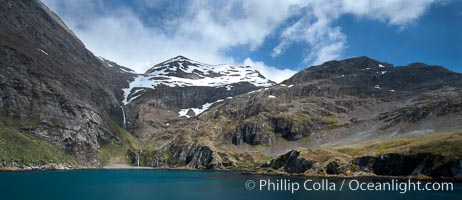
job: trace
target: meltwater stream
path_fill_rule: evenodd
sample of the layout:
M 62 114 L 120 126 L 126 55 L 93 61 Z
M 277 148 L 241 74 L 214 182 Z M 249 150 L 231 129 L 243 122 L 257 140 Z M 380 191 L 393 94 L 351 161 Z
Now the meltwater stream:
M 123 117 L 123 128 L 126 129 L 127 128 L 126 123 L 126 116 L 123 105 L 121 106 L 120 106 L 122 111 Z
M 126 116 L 123 105 L 121 106 L 120 106 L 122 111 L 123 117 L 123 127 L 126 131 L 127 128 L 126 123 L 127 125 Z M 141 149 L 140 149 L 137 155 L 137 167 L 140 167 L 140 159 L 142 151 Z

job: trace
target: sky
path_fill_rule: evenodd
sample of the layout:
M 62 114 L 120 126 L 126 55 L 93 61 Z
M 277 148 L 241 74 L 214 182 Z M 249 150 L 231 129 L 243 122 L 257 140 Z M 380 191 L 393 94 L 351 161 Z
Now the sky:
M 462 72 L 462 1 L 452 0 L 270 0 L 230 0 L 226 1 L 208 0 L 81 0 L 41 0 L 49 7 L 56 12 L 94 54 L 111 60 L 142 73 L 156 64 L 178 55 L 209 64 L 223 64 L 246 65 L 254 67 L 271 80 L 279 82 L 288 78 L 298 71 L 331 60 L 337 60 L 364 55 L 397 66 L 403 66 L 413 62 L 420 62 L 443 66 L 457 72 Z

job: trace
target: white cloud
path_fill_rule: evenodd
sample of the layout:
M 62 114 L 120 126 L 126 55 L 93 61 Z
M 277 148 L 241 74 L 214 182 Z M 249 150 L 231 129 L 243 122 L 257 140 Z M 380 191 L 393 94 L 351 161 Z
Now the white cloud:
M 368 18 L 381 21 L 388 24 L 399 26 L 401 29 L 414 22 L 437 0 L 406 1 L 400 0 L 383 0 L 379 1 L 373 0 L 345 0 L 341 1 L 335 0 L 313 0 L 304 2 L 300 9 L 301 17 L 289 26 L 287 26 L 280 36 L 281 40 L 279 44 L 273 49 L 272 56 L 275 57 L 280 55 L 293 43 L 305 43 L 310 47 L 310 51 L 303 60 L 308 65 L 317 65 L 329 60 L 342 58 L 342 55 L 347 46 L 346 42 L 347 38 L 339 26 L 334 25 L 334 22 L 344 15 L 350 14 L 360 18 Z
M 268 36 L 275 34 L 280 39 L 279 44 L 275 46 L 271 55 L 276 57 L 282 54 L 294 43 L 306 44 L 310 50 L 302 59 L 306 64 L 319 64 L 328 60 L 341 58 L 347 46 L 347 37 L 334 22 L 342 15 L 351 14 L 359 18 L 368 18 L 381 21 L 388 24 L 403 27 L 413 23 L 422 15 L 434 1 L 430 0 L 409 1 L 387 0 L 380 1 L 370 0 L 313 0 L 309 1 L 295 0 L 278 0 L 272 1 L 250 0 L 243 1 L 237 0 L 223 1 L 203 0 L 188 2 L 190 1 L 135 0 L 136 6 L 130 7 L 109 4 L 103 0 L 84 0 L 76 1 L 54 0 L 44 0 L 45 4 L 57 13 L 81 39 L 88 48 L 96 54 L 104 57 L 131 68 L 138 72 L 143 72 L 148 68 L 162 61 L 178 55 L 183 55 L 192 59 L 212 64 L 243 64 L 239 61 L 224 53 L 231 48 L 239 46 L 249 47 L 250 52 L 258 49 Z M 271 79 L 271 73 L 276 72 L 285 75 L 294 72 L 290 70 L 279 70 L 275 67 L 269 67 L 261 61 L 256 62 L 248 57 L 243 63 L 251 63 Z M 150 19 L 143 19 L 139 13 L 150 8 L 159 10 L 159 6 L 163 12 Z M 138 10 L 141 6 L 145 5 L 144 10 Z
M 263 75 L 271 80 L 276 81 L 274 82 L 279 83 L 289 78 L 294 75 L 296 71 L 288 69 L 282 69 L 282 70 L 275 67 L 265 65 L 263 62 L 259 61 L 255 61 L 248 57 L 244 60 L 243 65 L 246 66 L 251 66 L 257 70 Z
M 162 27 L 148 26 L 131 8 L 121 7 L 112 7 L 101 0 L 94 1 L 90 0 L 75 1 L 45 0 L 46 4 L 56 11 L 71 28 L 78 35 L 88 48 L 96 54 L 114 61 L 120 64 L 131 68 L 140 73 L 160 62 L 178 55 L 183 55 L 192 59 L 212 64 L 243 64 L 231 57 L 223 55 L 225 50 L 239 45 L 248 46 L 254 51 L 274 29 L 288 17 L 291 5 L 282 0 L 263 3 L 257 0 L 253 1 L 228 1 L 224 2 L 206 1 L 195 1 L 187 4 L 184 13 L 178 13 L 177 18 L 173 19 L 168 18 L 168 22 L 162 23 Z M 156 7 L 160 3 L 158 1 L 146 5 L 150 7 Z M 270 14 L 267 10 L 271 10 L 279 14 Z M 137 2 L 142 4 L 143 0 L 138 0 Z
M 350 13 L 355 15 L 359 17 L 366 17 L 383 21 L 393 25 L 403 26 L 413 22 L 423 15 L 426 10 L 428 9 L 431 4 L 437 2 L 434 0 L 420 0 L 416 1 L 396 0 L 371 1 L 361 0 L 359 1 L 355 0 L 343 0 L 341 7 L 345 13 Z

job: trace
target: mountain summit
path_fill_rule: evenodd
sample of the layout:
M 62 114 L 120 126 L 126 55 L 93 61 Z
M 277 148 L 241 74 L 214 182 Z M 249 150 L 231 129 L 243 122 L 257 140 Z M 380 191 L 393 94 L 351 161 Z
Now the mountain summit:
M 125 98 L 123 103 L 127 104 L 141 95 L 144 90 L 149 89 L 153 89 L 161 87 L 203 87 L 226 88 L 227 91 L 232 90 L 233 84 L 240 83 L 249 83 L 256 87 L 269 87 L 276 84 L 262 75 L 256 70 L 249 66 L 219 65 L 210 65 L 195 61 L 182 56 L 178 56 L 160 63 L 147 70 L 145 74 L 140 75 L 131 83 L 129 88 L 124 89 Z
M 144 75 L 151 76 L 162 77 L 160 83 L 161 84 L 177 86 L 221 86 L 241 82 L 248 82 L 258 87 L 268 87 L 273 85 L 274 83 L 262 75 L 256 70 L 248 66 L 218 65 L 210 65 L 191 60 L 182 56 L 178 56 L 156 65 L 147 71 Z

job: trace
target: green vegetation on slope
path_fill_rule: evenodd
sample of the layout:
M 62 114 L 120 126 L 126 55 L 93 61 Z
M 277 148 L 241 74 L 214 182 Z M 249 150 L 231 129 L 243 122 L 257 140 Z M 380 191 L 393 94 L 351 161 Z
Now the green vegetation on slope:
M 118 124 L 112 123 L 111 128 L 112 132 L 115 133 L 116 138 L 108 144 L 102 146 L 99 153 L 100 159 L 102 165 L 107 165 L 111 163 L 114 164 L 126 164 L 130 163 L 130 158 L 129 152 L 137 152 L 141 147 L 139 141 L 131 134 L 124 129 L 117 125 Z
M 69 155 L 65 154 L 65 153 L 46 141 L 42 139 L 22 133 L 14 129 L 9 128 L 5 126 L 1 121 L 0 123 L 0 162 L 10 165 L 14 162 L 20 167 L 29 166 L 29 164 L 37 164 L 37 165 L 49 163 L 76 165 L 75 160 Z
M 111 162 L 112 163 L 116 162 L 118 164 L 125 164 L 129 163 L 129 160 L 127 154 L 127 147 L 122 146 L 118 144 L 114 144 L 110 143 L 111 144 L 107 144 L 101 148 L 99 153 L 102 165 L 106 165 Z
M 138 140 L 131 134 L 127 131 L 116 124 L 114 123 L 111 124 L 111 129 L 115 134 L 121 141 L 122 145 L 126 146 L 132 149 L 140 149 L 141 146 Z
M 442 156 L 456 158 L 462 158 L 462 132 L 457 132 L 455 133 L 448 133 L 432 134 L 424 136 L 414 137 L 405 136 L 386 139 L 380 139 L 372 141 L 363 142 L 352 145 L 341 147 L 338 148 L 340 152 L 354 156 L 371 155 L 380 155 L 390 153 L 410 154 L 421 153 L 429 153 Z

